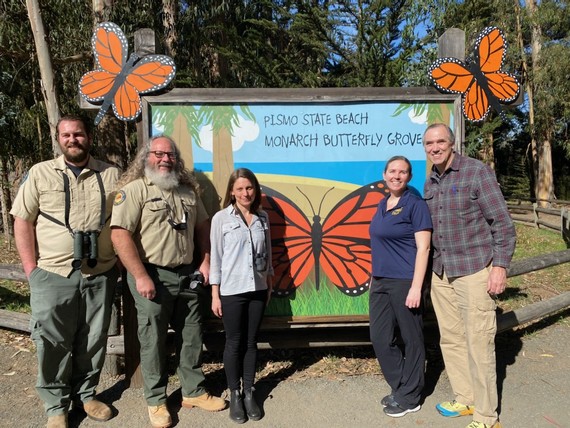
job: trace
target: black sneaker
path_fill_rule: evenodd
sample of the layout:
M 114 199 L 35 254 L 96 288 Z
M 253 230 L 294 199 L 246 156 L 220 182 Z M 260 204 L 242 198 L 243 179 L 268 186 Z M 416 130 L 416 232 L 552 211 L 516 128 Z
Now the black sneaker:
M 389 394 L 382 398 L 381 403 L 382 406 L 385 407 L 390 405 L 392 406 L 397 405 L 397 402 L 396 402 L 393 394 Z
M 398 403 L 394 402 L 394 405 L 388 405 L 383 409 L 385 414 L 391 417 L 396 417 L 394 418 L 405 416 L 406 414 L 419 411 L 421 407 L 421 405 L 417 405 L 416 407 L 409 409 L 405 409 L 401 407 Z

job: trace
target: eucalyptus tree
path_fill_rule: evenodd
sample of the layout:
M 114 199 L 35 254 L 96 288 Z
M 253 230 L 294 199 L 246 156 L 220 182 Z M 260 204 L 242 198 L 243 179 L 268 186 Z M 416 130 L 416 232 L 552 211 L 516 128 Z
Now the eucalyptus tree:
M 528 99 L 528 130 L 530 134 L 534 177 L 534 195 L 545 205 L 544 200 L 555 199 L 554 185 L 555 177 L 552 161 L 552 145 L 561 145 L 569 152 L 569 139 L 566 131 L 570 116 L 568 96 L 570 67 L 570 12 L 566 1 L 547 0 L 543 1 L 530 0 L 520 3 L 515 1 L 515 8 L 519 22 L 519 41 L 522 65 L 525 78 L 525 87 Z

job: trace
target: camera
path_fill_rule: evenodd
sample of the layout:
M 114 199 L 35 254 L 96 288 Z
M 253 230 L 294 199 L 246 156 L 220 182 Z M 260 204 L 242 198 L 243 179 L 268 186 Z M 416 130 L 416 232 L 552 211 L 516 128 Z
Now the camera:
M 73 234 L 74 241 L 73 246 L 74 258 L 72 262 L 72 267 L 76 270 L 80 269 L 82 265 L 82 259 L 87 258 L 87 264 L 90 268 L 94 268 L 97 264 L 98 249 L 98 245 L 97 241 L 98 237 L 98 232 L 94 231 L 74 231 Z
M 194 290 L 200 287 L 204 286 L 204 277 L 200 271 L 196 270 L 190 275 L 181 277 L 179 284 L 180 289 L 179 290 L 180 294 Z
M 255 263 L 255 267 L 258 272 L 262 272 L 266 270 L 267 264 L 267 254 L 265 253 L 259 253 L 257 254 L 256 254 L 254 259 Z

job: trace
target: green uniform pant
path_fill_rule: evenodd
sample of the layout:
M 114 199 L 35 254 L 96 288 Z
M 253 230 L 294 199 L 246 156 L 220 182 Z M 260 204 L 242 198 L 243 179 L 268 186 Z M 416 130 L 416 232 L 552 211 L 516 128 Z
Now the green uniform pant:
M 80 271 L 76 271 L 68 278 L 37 268 L 30 275 L 31 304 L 32 314 L 30 325 L 32 332 L 31 336 L 36 346 L 38 362 L 38 376 L 36 388 L 48 416 L 64 413 L 72 400 L 87 402 L 95 396 L 106 352 L 107 336 L 118 273 L 116 268 L 99 275 L 83 278 Z
M 201 368 L 202 346 L 201 306 L 205 291 L 201 286 L 179 297 L 179 282 L 194 271 L 189 265 L 178 269 L 169 269 L 147 264 L 145 266 L 156 287 L 156 297 L 152 300 L 144 298 L 137 292 L 134 278 L 129 274 L 126 279 L 134 299 L 137 312 L 138 332 L 145 399 L 150 407 L 166 403 L 168 378 L 166 340 L 169 324 L 175 332 L 177 372 L 180 380 L 183 397 L 194 397 L 205 393 L 204 384 L 205 379 Z

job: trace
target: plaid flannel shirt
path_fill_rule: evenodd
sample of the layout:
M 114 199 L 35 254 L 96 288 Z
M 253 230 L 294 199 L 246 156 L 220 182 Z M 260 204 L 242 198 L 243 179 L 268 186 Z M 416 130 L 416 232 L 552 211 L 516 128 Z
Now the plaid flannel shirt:
M 439 275 L 445 270 L 447 277 L 457 277 L 473 274 L 483 269 L 491 262 L 496 266 L 508 268 L 514 251 L 516 239 L 515 229 L 493 170 L 482 162 L 455 153 L 451 166 L 440 176 L 435 166 L 424 187 L 424 196 L 431 213 L 433 225 L 432 245 L 433 249 L 433 271 Z

